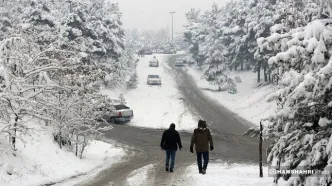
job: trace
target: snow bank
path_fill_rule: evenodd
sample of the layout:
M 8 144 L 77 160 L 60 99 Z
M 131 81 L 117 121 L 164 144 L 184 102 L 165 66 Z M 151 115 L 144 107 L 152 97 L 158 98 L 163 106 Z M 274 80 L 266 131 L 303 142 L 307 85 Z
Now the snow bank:
M 31 136 L 27 136 L 23 139 L 27 142 L 25 148 L 20 141 L 17 144 L 17 149 L 16 157 L 11 154 L 8 146 L 3 146 L 4 142 L 0 144 L 0 185 L 13 186 L 38 185 L 61 181 L 76 175 L 84 174 L 102 166 L 107 166 L 107 167 L 116 162 L 126 155 L 125 151 L 110 144 L 99 141 L 94 141 L 87 147 L 87 151 L 83 155 L 83 159 L 81 160 L 72 153 L 59 149 L 58 145 L 54 143 L 52 134 L 50 130 L 36 125 L 29 126 L 35 129 L 30 131 Z M 8 141 L 8 139 L 1 139 L 1 141 Z M 12 175 L 7 174 L 8 171 L 12 172 Z
M 127 106 L 131 107 L 134 111 L 134 119 L 127 125 L 142 127 L 163 129 L 168 128 L 171 123 L 176 123 L 176 130 L 193 130 L 196 126 L 196 122 L 189 111 L 186 108 L 180 94 L 175 81 L 168 71 L 169 67 L 165 60 L 167 59 L 167 55 L 155 55 L 159 61 L 160 65 L 159 67 L 149 67 L 149 61 L 153 56 L 150 55 L 140 59 L 137 66 L 138 80 L 138 85 L 136 89 L 128 92 L 121 90 L 103 90 L 102 92 L 113 98 L 118 98 L 121 93 L 123 93 L 127 103 Z M 150 74 L 155 74 L 161 76 L 162 86 L 151 85 L 147 85 L 147 76 Z
M 231 75 L 232 77 L 238 76 L 242 79 L 242 83 L 237 84 L 237 94 L 231 94 L 226 91 L 219 92 L 217 86 L 211 85 L 205 80 L 201 78 L 202 72 L 195 67 L 188 69 L 188 73 L 193 77 L 196 82 L 197 86 L 203 90 L 204 94 L 208 96 L 212 99 L 218 101 L 219 103 L 250 122 L 256 125 L 259 125 L 260 120 L 268 116 L 273 113 L 277 106 L 275 102 L 267 102 L 265 98 L 274 91 L 274 87 L 271 85 L 259 87 L 257 89 L 257 84 L 256 80 L 257 74 L 250 72 L 232 72 Z
M 185 171 L 182 178 L 177 181 L 178 185 L 204 186 L 273 186 L 273 178 L 268 176 L 268 171 L 267 166 L 263 168 L 264 178 L 259 178 L 258 166 L 256 165 L 233 164 L 221 163 L 210 163 L 208 166 L 207 172 L 205 175 L 199 174 L 197 168 L 196 164 L 188 167 Z M 280 179 L 278 186 L 285 186 L 286 184 Z
M 150 173 L 154 169 L 154 165 L 152 164 L 145 166 L 130 173 L 127 179 L 127 185 L 130 186 L 141 186 L 152 185 L 151 182 L 151 178 L 153 178 Z

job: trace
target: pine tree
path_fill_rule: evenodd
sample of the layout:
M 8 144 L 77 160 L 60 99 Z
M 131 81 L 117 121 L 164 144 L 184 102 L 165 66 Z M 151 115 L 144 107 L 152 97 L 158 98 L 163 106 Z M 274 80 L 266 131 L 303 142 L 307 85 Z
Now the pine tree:
M 330 80 L 332 75 L 331 60 L 332 29 L 331 25 L 332 20 L 315 20 L 305 27 L 292 30 L 288 33 L 276 36 L 273 38 L 282 38 L 282 44 L 276 45 L 285 48 L 284 52 L 280 52 L 269 60 L 270 65 L 274 65 L 278 71 L 282 76 L 279 86 L 280 89 L 271 95 L 268 100 L 280 100 L 280 109 L 270 117 L 265 120 L 265 125 L 264 134 L 266 138 L 274 138 L 275 142 L 269 154 L 268 160 L 272 162 L 280 162 L 282 168 L 294 169 L 299 168 L 323 170 L 330 170 L 332 154 L 331 153 L 332 136 L 330 111 L 331 99 L 331 85 Z M 310 186 L 317 185 L 326 185 L 331 184 L 331 175 L 325 175 L 321 177 L 314 176 L 290 177 L 290 175 L 281 175 L 292 185 L 300 185 L 302 184 Z M 272 42 L 276 42 L 272 37 L 267 39 Z

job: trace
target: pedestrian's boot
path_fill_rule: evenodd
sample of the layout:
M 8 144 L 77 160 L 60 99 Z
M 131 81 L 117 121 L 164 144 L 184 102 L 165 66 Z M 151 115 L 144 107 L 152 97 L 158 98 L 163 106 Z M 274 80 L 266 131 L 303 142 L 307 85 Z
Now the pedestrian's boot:
M 166 171 L 169 171 L 169 167 L 167 165 L 166 167 Z
M 206 174 L 206 170 L 204 169 L 202 169 L 202 173 L 203 175 Z
M 173 169 L 170 169 L 170 172 L 174 172 Z
M 202 170 L 199 170 L 199 174 L 202 174 Z

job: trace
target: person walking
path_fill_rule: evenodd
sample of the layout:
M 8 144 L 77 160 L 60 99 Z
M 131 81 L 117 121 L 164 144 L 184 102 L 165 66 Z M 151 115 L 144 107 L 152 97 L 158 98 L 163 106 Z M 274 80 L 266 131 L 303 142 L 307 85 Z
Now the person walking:
M 169 128 L 170 129 L 165 130 L 162 136 L 161 142 L 160 145 L 161 149 L 166 151 L 166 162 L 165 167 L 166 165 L 166 171 L 168 171 L 173 172 L 175 161 L 176 152 L 179 146 L 180 151 L 182 149 L 182 145 L 180 136 L 178 132 L 178 131 L 175 130 L 175 125 L 176 124 L 172 123 Z M 169 162 L 171 159 L 171 163 L 169 167 Z
M 197 161 L 199 172 L 205 175 L 209 160 L 209 150 L 211 151 L 214 149 L 212 137 L 210 130 L 207 127 L 206 121 L 202 120 L 198 120 L 198 126 L 199 127 L 194 130 L 191 140 L 190 151 L 192 154 L 194 151 L 193 149 L 195 144 L 195 148 L 197 157 Z M 204 160 L 203 166 L 202 163 L 202 156 Z M 210 144 L 210 149 L 209 147 Z

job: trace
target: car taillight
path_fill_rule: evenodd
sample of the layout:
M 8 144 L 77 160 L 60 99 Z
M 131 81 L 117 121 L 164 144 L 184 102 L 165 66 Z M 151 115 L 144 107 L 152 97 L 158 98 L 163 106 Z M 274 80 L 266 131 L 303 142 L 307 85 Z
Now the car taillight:
M 120 118 L 122 115 L 122 113 L 120 111 L 118 115 Z

